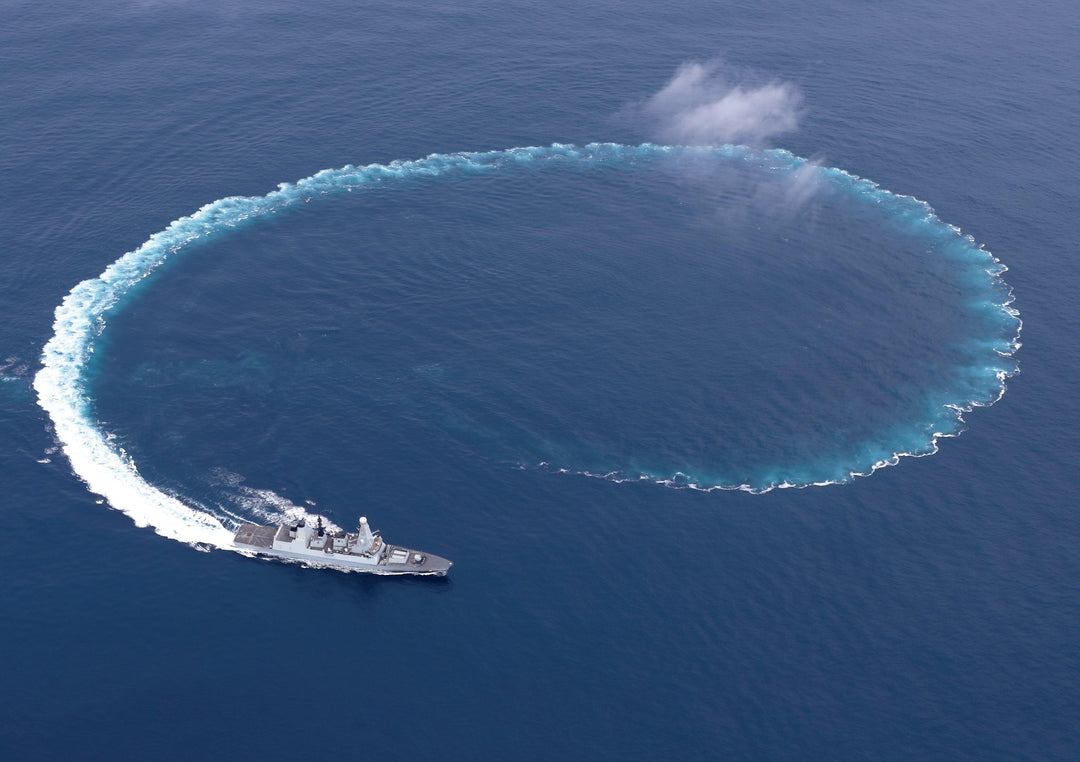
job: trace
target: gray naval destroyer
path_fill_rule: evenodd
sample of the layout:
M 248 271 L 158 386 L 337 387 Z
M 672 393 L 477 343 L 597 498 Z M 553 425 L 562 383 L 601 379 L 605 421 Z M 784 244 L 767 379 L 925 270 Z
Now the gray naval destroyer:
M 377 531 L 371 531 L 366 517 L 360 517 L 357 532 L 327 531 L 320 516 L 314 528 L 301 519 L 298 523 L 269 526 L 243 523 L 234 535 L 234 543 L 237 549 L 267 556 L 302 562 L 307 565 L 383 575 L 414 575 L 445 576 L 452 564 L 447 559 L 424 552 L 385 543 Z

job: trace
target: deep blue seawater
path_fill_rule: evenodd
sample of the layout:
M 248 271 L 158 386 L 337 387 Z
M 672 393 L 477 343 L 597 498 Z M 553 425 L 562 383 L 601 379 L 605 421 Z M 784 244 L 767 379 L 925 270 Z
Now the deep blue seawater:
M 1080 525 L 1074 507 L 1080 412 L 1073 391 L 1079 272 L 1073 146 L 1080 121 L 1080 17 L 1066 4 L 5 3 L 0 27 L 0 410 L 5 501 L 0 535 L 0 754 L 6 759 L 303 758 L 331 750 L 456 759 L 1073 759 L 1080 755 Z M 786 151 L 663 151 L 635 109 L 686 61 L 722 58 L 800 88 L 806 97 L 801 129 L 773 141 Z M 362 512 L 390 539 L 452 558 L 448 580 L 381 579 L 262 562 L 185 545 L 186 515 L 228 522 L 263 518 L 295 505 L 349 527 Z M 52 338 L 70 336 L 53 313 L 77 283 L 108 301 L 72 357 L 68 408 L 113 458 L 79 465 L 74 434 L 39 405 L 41 355 Z M 949 405 L 993 402 L 999 374 L 1022 368 L 993 407 L 973 409 L 961 425 Z M 92 279 L 149 240 L 111 292 Z M 1011 286 L 1024 321 L 1023 349 L 1003 357 L 1016 330 L 1004 303 Z M 896 453 L 930 454 L 854 479 Z M 163 515 L 153 489 L 189 514 Z

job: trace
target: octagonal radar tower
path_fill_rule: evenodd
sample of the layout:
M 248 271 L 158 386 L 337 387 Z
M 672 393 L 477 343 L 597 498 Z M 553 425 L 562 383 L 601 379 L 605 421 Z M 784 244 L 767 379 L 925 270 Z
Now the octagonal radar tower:
M 354 546 L 356 552 L 367 552 L 371 548 L 375 541 L 375 536 L 370 528 L 366 517 L 361 516 L 359 520 L 356 542 Z

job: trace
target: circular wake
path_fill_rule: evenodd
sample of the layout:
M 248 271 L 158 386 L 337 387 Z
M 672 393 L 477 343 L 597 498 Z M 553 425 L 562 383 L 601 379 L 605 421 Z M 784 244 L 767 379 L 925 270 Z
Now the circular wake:
M 752 479 L 725 477 L 720 463 L 717 473 L 662 473 L 628 467 L 600 472 L 554 464 L 550 468 L 620 481 L 645 479 L 676 487 L 765 491 L 778 487 L 798 487 L 843 482 L 897 462 L 903 455 L 920 456 L 936 451 L 938 437 L 959 434 L 964 411 L 998 401 L 1005 388 L 1005 379 L 1018 370 L 1013 355 L 1019 347 L 1020 322 L 1010 290 L 1001 277 L 1005 269 L 993 256 L 955 228 L 940 221 L 928 205 L 916 199 L 891 193 L 870 182 L 838 169 L 821 167 L 782 150 L 756 151 L 744 147 L 690 148 L 651 145 L 590 144 L 583 147 L 558 145 L 478 153 L 438 154 L 419 160 L 327 170 L 293 184 L 283 184 L 266 196 L 222 198 L 179 220 L 109 266 L 100 276 L 77 284 L 56 311 L 54 334 L 44 348 L 43 366 L 33 381 L 40 404 L 52 419 L 57 437 L 76 472 L 90 488 L 142 526 L 152 526 L 159 534 L 188 543 L 220 547 L 231 545 L 231 532 L 214 516 L 158 489 L 142 478 L 132 460 L 97 423 L 87 372 L 96 339 L 106 327 L 106 314 L 171 255 L 257 220 L 320 197 L 416 178 L 491 174 L 526 165 L 562 166 L 571 169 L 629 166 L 667 157 L 686 160 L 704 156 L 785 178 L 787 200 L 795 202 L 821 184 L 875 210 L 894 229 L 917 240 L 961 273 L 967 309 L 978 316 L 987 333 L 968 342 L 962 368 L 951 368 L 948 394 L 927 394 L 925 417 L 830 456 L 828 465 L 800 462 L 763 465 Z

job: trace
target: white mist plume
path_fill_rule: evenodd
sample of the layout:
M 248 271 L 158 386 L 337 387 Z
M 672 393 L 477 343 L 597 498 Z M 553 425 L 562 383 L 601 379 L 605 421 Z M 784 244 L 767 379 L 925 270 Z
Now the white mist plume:
M 762 145 L 772 137 L 797 130 L 803 99 L 801 91 L 793 84 L 775 80 L 759 86 L 732 83 L 722 63 L 716 60 L 703 63 L 693 62 L 682 64 L 669 82 L 642 105 L 642 112 L 654 122 L 658 137 L 665 142 L 689 145 L 712 145 L 730 143 Z

